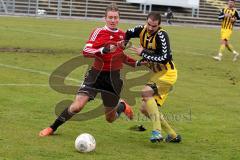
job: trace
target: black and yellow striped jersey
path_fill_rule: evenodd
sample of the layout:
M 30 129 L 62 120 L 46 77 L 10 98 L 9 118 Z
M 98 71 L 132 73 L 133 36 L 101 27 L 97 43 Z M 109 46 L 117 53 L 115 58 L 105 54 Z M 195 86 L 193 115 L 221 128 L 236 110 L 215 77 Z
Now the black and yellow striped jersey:
M 161 28 L 158 29 L 154 34 L 150 35 L 148 35 L 146 26 L 140 25 L 126 31 L 125 40 L 129 40 L 132 38 L 140 38 L 140 43 L 141 45 L 144 49 L 141 55 L 143 58 L 149 61 L 156 62 L 164 64 L 172 60 L 172 56 L 170 47 L 169 38 L 166 32 Z
M 235 8 L 231 8 L 225 7 L 227 8 L 222 9 L 218 17 L 219 20 L 222 20 L 222 26 L 221 24 L 222 29 L 231 29 L 232 31 L 234 23 L 234 22 L 231 21 L 231 18 L 236 18 L 234 19 L 239 20 L 240 18 L 238 12 Z M 226 17 L 225 14 L 228 14 L 232 16 L 230 17 Z

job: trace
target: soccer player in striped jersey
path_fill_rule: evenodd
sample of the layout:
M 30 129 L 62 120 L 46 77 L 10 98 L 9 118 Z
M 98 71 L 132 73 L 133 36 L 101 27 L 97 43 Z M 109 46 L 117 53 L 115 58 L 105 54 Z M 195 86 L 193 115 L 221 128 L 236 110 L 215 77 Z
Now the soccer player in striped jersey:
M 147 17 L 146 25 L 139 25 L 134 28 L 127 30 L 126 34 L 125 41 L 128 41 L 132 38 L 139 38 L 140 40 L 141 47 L 133 47 L 132 50 L 142 57 L 147 63 L 146 65 L 151 69 L 154 74 L 149 80 L 144 87 L 142 91 L 142 103 L 141 112 L 146 116 L 151 119 L 153 126 L 152 134 L 150 140 L 152 142 L 159 142 L 163 140 L 162 129 L 168 134 L 164 141 L 169 142 L 173 142 L 177 143 L 181 141 L 181 136 L 176 133 L 167 122 L 164 118 L 162 113 L 159 111 L 159 107 L 163 106 L 169 92 L 172 88 L 177 79 L 177 71 L 175 66 L 173 62 L 169 39 L 167 32 L 160 26 L 161 21 L 161 17 L 159 13 L 155 12 L 150 12 Z
M 80 87 L 73 103 L 62 112 L 58 118 L 54 121 L 52 125 L 40 131 L 39 136 L 43 137 L 51 135 L 57 130 L 57 128 L 67 121 L 73 116 L 77 113 L 81 111 L 87 103 L 89 101 L 94 99 L 97 93 L 101 93 L 103 103 L 105 110 L 105 114 L 106 120 L 110 123 L 114 121 L 119 117 L 122 112 L 126 114 L 129 119 L 133 119 L 133 113 L 131 107 L 122 100 L 120 100 L 120 94 L 122 87 L 123 83 L 120 77 L 120 70 L 124 63 L 134 67 L 138 64 L 137 61 L 128 56 L 123 53 L 123 49 L 119 47 L 109 44 L 109 45 L 105 43 L 109 41 L 116 42 L 123 40 L 126 34 L 121 30 L 117 28 L 119 21 L 119 13 L 118 9 L 116 5 L 112 4 L 106 8 L 105 15 L 106 26 L 98 28 L 93 31 L 83 50 L 83 55 L 87 57 L 91 57 L 95 59 L 92 67 L 87 73 L 85 79 L 83 83 Z
M 239 54 L 238 52 L 234 50 L 233 46 L 229 43 L 230 38 L 233 30 L 233 26 L 236 21 L 240 19 L 238 12 L 236 8 L 234 8 L 235 6 L 235 1 L 233 0 L 229 0 L 228 2 L 228 6 L 221 11 L 218 18 L 220 20 L 222 20 L 221 27 L 221 44 L 220 46 L 218 55 L 214 56 L 213 58 L 216 60 L 220 61 L 222 60 L 223 52 L 225 49 L 226 48 L 231 52 L 233 53 L 233 61 L 236 61 Z

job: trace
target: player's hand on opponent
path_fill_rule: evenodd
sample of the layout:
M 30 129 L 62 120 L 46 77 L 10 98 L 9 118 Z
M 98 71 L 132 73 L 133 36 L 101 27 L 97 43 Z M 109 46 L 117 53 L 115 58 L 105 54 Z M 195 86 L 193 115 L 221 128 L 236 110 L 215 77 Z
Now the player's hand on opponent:
M 133 47 L 132 42 L 130 41 L 124 40 L 122 40 L 117 42 L 115 41 L 110 41 L 105 43 L 104 47 L 101 48 L 100 51 L 103 55 L 104 54 L 111 53 L 116 51 L 116 49 L 121 49 L 123 50 Z
M 131 41 L 125 40 L 120 40 L 122 41 L 119 41 L 118 40 L 117 45 L 119 48 L 124 50 L 132 47 L 133 45 Z
M 148 62 L 144 59 L 140 59 L 142 60 L 137 60 L 136 62 L 136 66 L 140 66 L 148 64 L 146 63 Z
M 116 49 L 122 49 L 122 50 L 126 49 L 131 46 L 131 42 L 124 40 L 122 40 L 117 42 L 115 41 L 110 41 L 106 42 L 104 46 L 101 50 L 101 53 L 104 54 L 111 53 L 116 51 Z
M 133 47 L 129 48 L 130 50 L 134 52 L 138 55 L 141 56 L 142 50 L 143 52 L 143 47 L 142 46 L 138 47 L 131 46 Z
M 117 46 L 122 49 L 125 49 L 128 42 L 124 40 L 119 41 L 117 42 Z

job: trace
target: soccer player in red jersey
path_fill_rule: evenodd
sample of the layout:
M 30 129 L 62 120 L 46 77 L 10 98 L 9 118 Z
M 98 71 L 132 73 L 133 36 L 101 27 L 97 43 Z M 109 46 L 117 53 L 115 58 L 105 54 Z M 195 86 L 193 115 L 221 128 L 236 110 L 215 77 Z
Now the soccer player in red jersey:
M 95 60 L 91 69 L 87 73 L 84 81 L 80 87 L 73 103 L 69 107 L 64 110 L 51 126 L 44 129 L 40 131 L 39 136 L 43 137 L 48 136 L 52 134 L 56 131 L 58 127 L 68 120 L 77 113 L 82 110 L 89 100 L 93 100 L 95 98 L 96 94 L 100 92 L 105 110 L 105 116 L 107 121 L 111 123 L 119 117 L 123 111 L 129 119 L 133 119 L 133 113 L 131 107 L 122 100 L 120 100 L 120 94 L 122 87 L 123 83 L 120 77 L 120 70 L 124 63 L 134 67 L 139 63 L 135 60 L 128 56 L 123 53 L 123 48 L 117 46 L 117 42 L 124 40 L 125 34 L 123 31 L 117 28 L 119 21 L 119 11 L 116 5 L 112 4 L 106 8 L 105 16 L 105 20 L 106 24 L 104 27 L 95 29 L 91 34 L 83 50 L 83 55 L 86 57 L 94 58 Z

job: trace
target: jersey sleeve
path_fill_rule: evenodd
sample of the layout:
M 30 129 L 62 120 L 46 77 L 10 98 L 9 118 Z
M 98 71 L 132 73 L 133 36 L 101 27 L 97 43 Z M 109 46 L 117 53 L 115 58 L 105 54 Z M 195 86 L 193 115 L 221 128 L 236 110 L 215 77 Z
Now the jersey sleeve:
M 83 49 L 83 55 L 89 57 L 94 57 L 95 54 L 100 54 L 102 49 L 103 49 L 104 43 L 103 39 L 102 41 L 101 38 L 101 28 L 98 28 L 94 30 L 91 34 L 89 38 L 89 39 L 85 45 Z
M 240 20 L 240 16 L 238 11 L 236 9 L 234 16 L 234 18 L 235 16 L 237 20 Z
M 137 62 L 136 60 L 129 56 L 124 53 L 123 54 L 124 58 L 123 56 L 123 63 L 130 66 L 135 67 Z
M 145 60 L 155 62 L 161 63 L 165 63 L 171 60 L 172 60 L 172 56 L 170 46 L 169 38 L 166 32 L 164 31 L 159 31 L 156 37 L 156 46 L 157 44 L 156 50 L 152 50 L 144 49 L 141 54 L 141 55 Z
M 132 38 L 136 38 L 139 37 L 141 32 L 144 27 L 143 25 L 138 25 L 140 26 L 137 26 L 133 28 L 127 30 L 125 34 L 125 40 L 128 41 Z
M 218 19 L 220 20 L 224 19 L 224 9 L 222 9 L 219 14 Z

